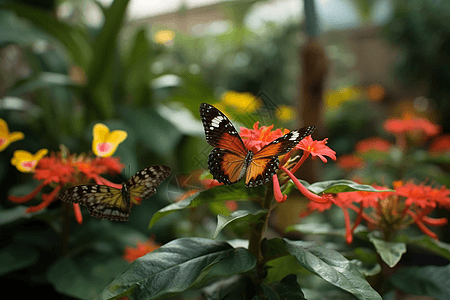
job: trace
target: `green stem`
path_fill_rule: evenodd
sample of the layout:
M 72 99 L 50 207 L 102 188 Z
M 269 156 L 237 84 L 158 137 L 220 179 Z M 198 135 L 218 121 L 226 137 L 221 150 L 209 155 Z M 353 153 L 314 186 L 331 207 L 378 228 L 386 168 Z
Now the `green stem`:
M 271 209 L 272 209 L 272 205 L 271 205 L 273 197 L 273 187 L 272 183 L 268 183 L 266 187 L 266 193 L 263 199 L 260 199 L 260 203 L 262 208 L 269 212 L 261 218 L 258 223 L 254 224 L 251 228 L 249 244 L 249 250 L 257 259 L 257 275 L 256 284 L 260 284 L 266 273 L 264 266 L 264 258 L 261 249 L 261 244 L 264 237 L 265 232 L 267 228 Z

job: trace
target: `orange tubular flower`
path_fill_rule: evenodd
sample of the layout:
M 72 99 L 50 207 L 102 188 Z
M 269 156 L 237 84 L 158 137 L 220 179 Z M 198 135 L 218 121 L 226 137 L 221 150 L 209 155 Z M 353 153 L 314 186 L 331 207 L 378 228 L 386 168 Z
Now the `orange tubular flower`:
M 7 148 L 9 144 L 18 140 L 20 140 L 24 138 L 24 134 L 21 132 L 14 132 L 10 133 L 6 121 L 0 118 L 0 152 Z
M 439 155 L 446 154 L 450 153 L 450 134 L 446 134 L 439 136 L 434 139 L 429 148 L 429 153 L 433 155 Z
M 261 126 L 258 130 L 259 124 L 259 120 L 254 124 L 253 129 L 249 129 L 242 127 L 240 129 L 240 135 L 246 145 L 247 149 L 251 150 L 255 153 L 259 151 L 262 147 L 268 144 L 278 138 L 290 132 L 286 129 L 283 130 L 279 129 L 272 131 L 274 125 L 268 126 Z
M 356 152 L 360 153 L 364 153 L 372 151 L 383 152 L 388 152 L 392 146 L 392 144 L 388 141 L 378 137 L 372 137 L 360 141 L 355 145 Z
M 363 160 L 359 157 L 351 154 L 347 154 L 345 155 L 341 155 L 337 161 L 338 166 L 342 169 L 347 170 L 358 169 L 363 168 L 365 164 Z
M 57 198 L 59 192 L 65 188 L 75 185 L 85 184 L 93 180 L 100 185 L 106 185 L 121 189 L 122 185 L 113 183 L 100 176 L 104 174 L 116 175 L 121 173 L 121 171 L 124 167 L 119 158 L 114 157 L 110 157 L 116 149 L 118 144 L 126 138 L 126 132 L 122 131 L 114 131 L 110 133 L 108 128 L 102 124 L 96 124 L 94 127 L 94 136 L 93 149 L 96 154 L 103 157 L 92 158 L 84 154 L 79 155 L 71 154 L 63 145 L 58 153 L 53 153 L 49 156 L 45 156 L 49 150 L 43 149 L 33 155 L 25 151 L 16 151 L 11 162 L 20 172 L 34 172 L 34 179 L 43 181 L 38 187 L 28 195 L 20 197 L 10 195 L 9 200 L 16 203 L 23 203 L 31 200 L 46 186 L 50 186 L 54 189 L 48 194 L 42 194 L 42 202 L 35 206 L 30 206 L 26 212 L 35 212 L 47 207 Z M 82 215 L 78 204 L 73 204 L 75 216 L 78 223 L 82 224 Z
M 383 234 L 386 240 L 390 240 L 394 234 L 414 223 L 425 234 L 437 240 L 437 235 L 425 226 L 442 226 L 447 224 L 448 220 L 445 218 L 434 219 L 427 216 L 438 206 L 450 209 L 450 191 L 444 187 L 437 189 L 422 184 L 418 185 L 411 182 L 404 185 L 400 182 L 395 182 L 395 192 L 354 192 L 340 193 L 335 196 L 332 202 L 343 210 L 346 224 L 346 242 L 351 243 L 354 229 L 364 220 L 368 223 L 369 228 L 380 230 Z M 322 211 L 330 208 L 332 206 L 309 202 L 308 209 L 301 217 L 308 215 L 314 211 Z M 359 215 L 352 227 L 348 214 L 347 209 L 354 210 Z M 387 189 L 385 187 L 377 186 L 373 186 L 379 190 Z M 370 209 L 370 215 L 363 212 L 366 208 Z
M 148 241 L 144 243 L 140 242 L 137 243 L 137 247 L 136 248 L 130 247 L 126 247 L 124 251 L 123 258 L 125 260 L 131 263 L 132 262 L 138 258 L 143 256 L 157 249 L 161 246 L 160 244 L 155 242 L 154 238 L 153 237 L 148 240 Z
M 31 200 L 46 186 L 50 186 L 54 189 L 48 194 L 42 194 L 42 198 L 43 202 L 35 206 L 30 206 L 26 212 L 35 212 L 45 208 L 57 198 L 58 192 L 70 186 L 88 183 L 93 178 L 97 184 L 104 184 L 118 188 L 122 186 L 110 182 L 99 175 L 108 173 L 112 175 L 120 174 L 125 165 L 120 163 L 119 158 L 100 158 L 92 158 L 81 155 L 70 154 L 66 149 L 57 153 L 53 153 L 39 160 L 34 169 L 34 178 L 37 180 L 42 180 L 41 184 L 33 191 L 28 195 L 20 197 L 10 195 L 9 200 L 16 203 L 23 203 Z M 78 204 L 73 204 L 76 219 L 80 224 L 82 221 L 81 213 Z M 22 168 L 18 167 L 19 171 Z
M 386 131 L 395 135 L 397 140 L 397 144 L 404 149 L 406 146 L 406 135 L 410 136 L 416 140 L 422 141 L 427 139 L 430 137 L 438 135 L 442 129 L 440 126 L 433 123 L 426 119 L 420 118 L 410 118 L 406 119 L 390 119 L 386 120 L 384 124 L 384 128 Z
M 281 160 L 279 169 L 285 172 L 293 181 L 296 186 L 309 200 L 321 203 L 328 203 L 330 199 L 328 195 L 318 196 L 312 193 L 303 186 L 294 175 L 293 175 L 310 155 L 314 157 L 319 157 L 323 162 L 327 162 L 326 156 L 330 157 L 331 159 L 336 160 L 335 151 L 334 151 L 326 145 L 327 139 L 320 141 L 315 141 L 309 136 L 308 136 L 299 142 L 299 144 L 287 154 L 281 157 Z M 242 137 L 247 148 L 255 152 L 259 151 L 264 146 L 276 139 L 290 132 L 286 129 L 282 130 L 278 129 L 272 131 L 273 125 L 268 127 L 264 126 L 259 128 L 259 122 L 255 122 L 253 129 L 249 129 L 241 127 L 240 131 L 240 136 Z M 282 194 L 281 187 L 287 183 L 288 179 L 282 181 L 281 186 L 279 181 L 278 174 L 273 175 L 273 184 L 274 196 L 277 202 L 282 203 L 286 201 L 287 196 Z M 289 164 L 289 158 L 291 157 L 291 153 L 296 150 L 303 150 L 303 154 L 301 158 L 290 171 L 284 165 Z

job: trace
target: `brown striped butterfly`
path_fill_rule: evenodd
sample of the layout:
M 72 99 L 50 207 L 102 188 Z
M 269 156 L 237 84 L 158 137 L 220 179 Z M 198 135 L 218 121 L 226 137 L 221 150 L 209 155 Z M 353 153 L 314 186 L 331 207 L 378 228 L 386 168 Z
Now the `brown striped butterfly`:
M 117 221 L 128 221 L 131 208 L 131 197 L 137 197 L 142 199 L 150 197 L 156 193 L 156 189 L 163 180 L 169 176 L 170 172 L 170 168 L 162 165 L 154 165 L 146 168 L 138 172 L 130 178 L 127 182 L 122 184 L 122 188 L 119 189 L 105 185 L 81 185 L 72 187 L 65 190 L 59 195 L 59 199 L 68 203 L 77 203 L 86 206 L 91 216 L 101 219 L 107 219 Z

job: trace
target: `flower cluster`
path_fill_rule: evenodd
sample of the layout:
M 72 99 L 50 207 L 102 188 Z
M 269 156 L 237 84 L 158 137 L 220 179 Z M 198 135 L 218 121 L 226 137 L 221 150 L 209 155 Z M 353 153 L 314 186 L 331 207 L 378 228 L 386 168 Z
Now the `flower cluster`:
M 346 239 L 347 243 L 351 243 L 353 239 L 353 232 L 363 219 L 366 221 L 370 229 L 381 231 L 385 240 L 389 240 L 399 231 L 406 228 L 414 222 L 422 232 L 437 240 L 437 235 L 426 226 L 442 226 L 448 223 L 447 218 L 434 219 L 428 216 L 432 211 L 438 207 L 450 209 L 450 191 L 444 187 L 438 189 L 422 184 L 418 185 L 411 182 L 405 184 L 399 181 L 394 183 L 395 190 L 391 192 L 368 192 L 360 191 L 354 192 L 340 193 L 332 197 L 331 202 L 343 210 L 346 227 Z M 308 215 L 315 211 L 321 212 L 330 209 L 333 204 L 329 203 L 324 204 L 311 202 L 308 205 L 308 209 L 300 216 L 303 217 Z M 351 224 L 348 209 L 355 211 L 358 215 L 353 225 Z M 386 187 L 378 186 L 373 186 L 378 190 L 386 190 Z
M 33 178 L 42 182 L 29 194 L 21 197 L 15 196 L 10 196 L 9 200 L 16 203 L 24 203 L 34 199 L 39 192 L 45 187 L 50 187 L 53 191 L 42 194 L 42 201 L 40 204 L 28 207 L 27 212 L 35 212 L 47 207 L 57 198 L 59 192 L 63 189 L 71 186 L 89 183 L 93 180 L 97 184 L 101 184 L 110 186 L 121 189 L 121 185 L 113 183 L 100 176 L 105 174 L 114 175 L 120 174 L 124 166 L 117 157 L 110 157 L 117 148 L 118 144 L 126 138 L 126 133 L 122 131 L 117 131 L 109 132 L 109 130 L 104 124 L 95 124 L 93 131 L 94 138 L 92 146 L 92 150 L 98 156 L 94 157 L 84 154 L 71 154 L 65 146 L 60 146 L 60 151 L 51 154 L 47 156 L 48 150 L 44 149 L 39 150 L 36 154 L 32 154 L 27 151 L 21 150 L 15 151 L 11 162 L 19 171 L 29 173 L 34 173 Z M 73 206 L 76 218 L 79 223 L 83 222 L 79 206 L 76 202 Z
M 406 117 L 402 119 L 389 119 L 384 122 L 384 128 L 386 132 L 394 135 L 397 143 L 393 144 L 389 141 L 379 137 L 372 137 L 359 141 L 355 146 L 355 152 L 352 154 L 341 155 L 337 161 L 339 167 L 345 170 L 361 169 L 367 166 L 367 157 L 379 164 L 383 163 L 388 156 L 384 154 L 390 153 L 394 149 L 398 149 L 402 150 L 406 153 L 409 148 L 421 145 L 426 140 L 435 136 L 428 150 L 429 154 L 433 156 L 443 155 L 447 154 L 450 149 L 450 135 L 443 135 L 437 136 L 441 130 L 440 126 L 422 118 Z
M 327 139 L 320 141 L 315 141 L 309 136 L 302 140 L 295 148 L 285 155 L 280 157 L 280 170 L 273 177 L 273 187 L 275 200 L 280 203 L 285 202 L 288 196 L 282 194 L 282 187 L 286 185 L 290 178 L 302 194 L 312 201 L 320 203 L 325 203 L 329 202 L 329 195 L 318 196 L 312 193 L 302 185 L 298 179 L 293 175 L 310 155 L 314 158 L 319 157 L 323 162 L 327 162 L 325 155 L 336 161 L 335 151 L 327 146 Z M 268 127 L 264 126 L 259 128 L 259 122 L 255 122 L 253 129 L 240 128 L 240 136 L 242 137 L 247 149 L 257 152 L 263 147 L 278 138 L 289 132 L 287 129 L 282 130 L 278 129 L 272 131 L 273 125 Z M 303 150 L 303 156 L 297 161 L 296 156 L 291 160 L 291 155 L 296 150 Z M 280 178 L 282 179 L 280 185 Z

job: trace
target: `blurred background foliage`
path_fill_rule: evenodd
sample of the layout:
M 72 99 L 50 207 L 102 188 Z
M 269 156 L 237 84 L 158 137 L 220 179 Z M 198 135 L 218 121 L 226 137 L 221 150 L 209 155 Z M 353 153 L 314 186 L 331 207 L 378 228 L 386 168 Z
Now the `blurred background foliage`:
M 301 125 L 299 109 L 301 62 L 299 53 L 309 39 L 298 17 L 282 23 L 267 20 L 256 30 L 248 26 L 247 15 L 259 5 L 278 1 L 231 1 L 212 5 L 225 17 L 182 30 L 184 25 L 174 28 L 163 23 L 126 18 L 129 0 L 115 0 L 109 5 L 95 1 L 11 1 L 1 0 L 0 5 L 0 118 L 6 119 L 11 131 L 24 131 L 25 139 L 12 144 L 0 154 L 0 191 L 2 246 L 12 248 L 0 254 L 15 262 L 0 271 L 7 283 L 18 285 L 24 280 L 34 288 L 81 298 L 91 298 L 122 270 L 125 262 L 121 257 L 124 248 L 146 240 L 153 234 L 160 243 L 185 235 L 211 237 L 215 220 L 204 216 L 207 209 L 176 213 L 160 221 L 150 230 L 146 229 L 153 212 L 175 200 L 180 191 L 176 176 L 206 167 L 206 158 L 209 151 L 198 114 L 199 103 L 217 104 L 240 125 L 250 127 L 259 119 L 260 124 L 293 129 Z M 325 136 L 314 136 L 315 140 L 329 137 L 329 146 L 340 155 L 352 152 L 358 141 L 374 136 L 380 136 L 394 142 L 393 137 L 383 131 L 382 122 L 390 117 L 403 117 L 405 112 L 430 119 L 443 126 L 444 133 L 450 131 L 448 98 L 450 94 L 450 9 L 447 1 L 416 0 L 366 1 L 344 1 L 359 18 L 352 29 L 327 29 L 321 36 L 331 68 L 325 84 L 327 91 L 324 96 L 324 120 Z M 100 121 L 113 130 L 120 129 L 128 132 L 128 139 L 118 147 L 116 154 L 126 166 L 121 178 L 110 179 L 116 182 L 123 181 L 140 169 L 153 164 L 171 165 L 172 175 L 155 196 L 132 211 L 129 223 L 121 224 L 86 218 L 83 225 L 73 225 L 72 247 L 77 250 L 68 257 L 54 259 L 58 248 L 58 214 L 61 204 L 56 202 L 46 210 L 30 216 L 7 200 L 7 196 L 27 193 L 37 185 L 29 175 L 20 173 L 9 163 L 14 151 L 20 149 L 34 153 L 43 147 L 57 152 L 61 143 L 74 153 L 90 152 L 93 125 Z M 416 172 L 408 177 L 434 181 L 449 186 L 448 161 L 433 163 L 430 173 Z M 249 102 L 259 101 L 255 109 L 222 100 L 229 91 L 251 94 Z M 323 180 L 354 176 L 343 171 L 333 162 L 329 162 L 323 172 Z M 69 278 L 82 276 L 88 288 L 67 290 Z M 376 65 L 395 63 L 395 67 L 375 73 L 363 63 Z M 382 5 L 387 6 L 386 21 L 380 25 L 374 14 Z M 173 19 L 186 20 L 190 8 L 182 6 L 174 14 Z M 366 49 L 380 43 L 389 50 L 385 56 Z M 378 181 L 399 179 L 385 171 L 387 176 L 373 176 Z M 285 117 L 276 110 L 285 106 Z M 285 219 L 299 221 L 296 214 Z M 66 270 L 70 276 L 58 274 Z

